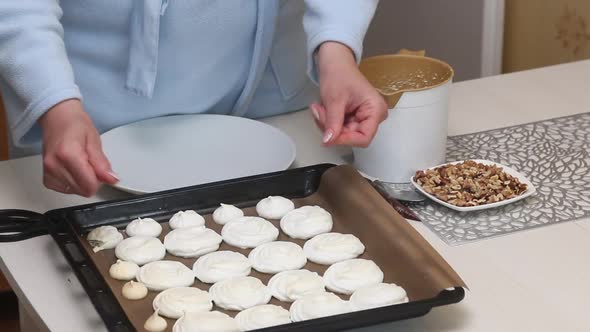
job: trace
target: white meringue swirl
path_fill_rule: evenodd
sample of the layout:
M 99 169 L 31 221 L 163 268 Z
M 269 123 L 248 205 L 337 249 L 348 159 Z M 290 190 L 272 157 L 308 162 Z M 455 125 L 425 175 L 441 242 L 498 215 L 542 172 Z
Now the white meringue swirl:
M 126 232 L 128 236 L 139 236 L 158 237 L 162 231 L 162 225 L 155 220 L 151 218 L 137 218 L 129 223 L 126 227 Z
M 198 257 L 217 250 L 222 242 L 222 237 L 214 231 L 208 228 L 198 226 L 196 227 L 191 227 L 174 229 L 165 236 L 164 241 L 164 246 L 169 253 L 175 256 L 186 258 Z
M 205 225 L 205 219 L 199 214 L 193 210 L 187 210 L 185 211 L 180 211 L 174 214 L 169 220 L 169 224 L 172 229 L 176 229 L 190 227 L 197 227 Z
M 146 297 L 148 293 L 148 290 L 144 284 L 140 282 L 134 282 L 132 279 L 123 285 L 122 290 L 122 294 L 124 298 L 131 300 L 140 300 Z
M 87 238 L 88 241 L 93 248 L 93 252 L 98 252 L 105 249 L 111 249 L 116 247 L 123 239 L 123 235 L 119 232 L 117 228 L 113 226 L 101 226 L 94 229 L 88 233 Z
M 292 322 L 296 322 L 347 313 L 351 311 L 350 304 L 331 292 L 322 292 L 320 293 L 310 294 L 294 302 L 290 308 L 290 314 Z
M 172 329 L 173 332 L 239 332 L 240 330 L 236 321 L 231 317 L 226 314 L 216 311 L 210 311 L 212 312 L 196 313 L 187 313 L 177 320 Z
M 235 319 L 239 327 L 243 331 L 249 331 L 291 323 L 289 311 L 277 305 L 266 304 L 250 308 L 240 312 L 236 315 Z
M 315 263 L 326 265 L 330 265 L 342 261 L 355 258 L 362 254 L 365 250 L 365 247 L 357 237 L 351 234 L 331 233 L 324 233 L 316 236 L 306 242 L 303 247 L 305 253 L 308 259 Z
M 137 280 L 145 284 L 148 289 L 154 291 L 160 291 L 171 288 L 178 287 L 186 287 L 191 286 L 194 282 L 194 275 L 193 271 L 180 262 L 174 261 L 163 260 L 149 263 L 141 267 L 137 275 Z
M 135 278 L 139 269 L 138 265 L 132 262 L 117 260 L 117 262 L 112 265 L 109 269 L 109 275 L 116 280 L 127 281 L 131 280 Z
M 257 278 L 247 276 L 245 277 L 237 277 L 220 281 L 212 285 L 209 290 L 210 295 L 217 306 L 227 310 L 234 310 L 239 311 L 259 305 L 268 303 L 271 298 L 270 290 Z
M 258 215 L 264 218 L 271 219 L 280 219 L 289 212 L 294 209 L 294 203 L 290 200 L 284 197 L 280 196 L 270 196 L 265 198 L 258 202 L 256 206 L 256 210 Z
M 134 236 L 123 240 L 116 246 L 115 251 L 116 257 L 124 261 L 132 262 L 140 266 L 150 262 L 158 261 L 164 258 L 166 253 L 165 247 L 158 238 L 143 236 Z
M 298 245 L 294 243 L 285 241 L 275 241 L 260 245 L 251 251 L 248 258 L 253 268 L 259 272 L 272 274 L 289 270 L 296 270 L 301 268 L 306 265 L 307 260 L 302 248 Z
M 292 238 L 299 239 L 308 239 L 322 233 L 330 232 L 333 226 L 333 222 L 331 214 L 324 209 L 318 206 L 304 206 L 291 211 L 281 218 L 280 225 L 282 231 Z
M 215 223 L 222 225 L 224 225 L 229 222 L 233 220 L 244 216 L 244 212 L 240 209 L 232 205 L 225 204 L 221 203 L 219 207 L 213 212 L 212 217 Z
M 358 311 L 408 302 L 407 292 L 401 287 L 395 284 L 380 283 L 374 285 L 363 287 L 358 289 L 351 295 L 350 300 L 353 310 Z
M 384 275 L 382 271 L 373 261 L 364 259 L 352 259 L 333 264 L 329 267 L 324 274 L 324 280 L 327 288 L 332 291 L 343 294 L 351 294 L 358 289 L 362 287 L 369 286 L 381 283 L 383 281 Z
M 268 287 L 272 295 L 279 300 L 285 302 L 292 302 L 310 294 L 317 293 L 325 291 L 325 286 L 323 278 L 318 273 L 307 270 L 294 270 L 281 272 L 273 276 L 268 283 Z
M 184 313 L 201 312 L 207 312 L 211 310 L 213 306 L 212 300 L 208 292 L 194 287 L 175 287 L 163 291 L 156 296 L 153 301 L 153 309 L 159 312 L 162 316 L 174 319 L 180 318 Z
M 204 255 L 197 260 L 193 266 L 196 278 L 205 283 L 213 283 L 230 278 L 249 275 L 251 271 L 251 264 L 247 257 L 240 253 L 229 251 L 217 251 Z
M 167 321 L 159 315 L 160 314 L 156 311 L 148 318 L 144 324 L 144 329 L 149 332 L 162 332 L 166 330 L 167 326 Z
M 262 244 L 276 240 L 279 234 L 279 230 L 271 223 L 263 218 L 255 217 L 242 217 L 231 221 L 224 225 L 221 232 L 223 239 L 227 244 L 244 249 L 247 248 L 254 248 Z

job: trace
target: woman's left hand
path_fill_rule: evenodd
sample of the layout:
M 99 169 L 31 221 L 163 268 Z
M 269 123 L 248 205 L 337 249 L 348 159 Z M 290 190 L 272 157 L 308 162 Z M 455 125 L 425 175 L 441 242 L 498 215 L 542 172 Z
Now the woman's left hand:
M 323 144 L 328 145 L 347 145 L 359 147 L 365 147 L 370 144 L 377 131 L 379 124 L 386 119 L 388 108 L 384 99 L 362 74 L 359 70 L 351 50 L 345 45 L 335 42 L 325 42 L 320 47 L 317 54 L 317 58 L 320 81 L 320 88 L 321 104 L 314 103 L 309 106 L 313 114 L 317 125 L 323 132 Z

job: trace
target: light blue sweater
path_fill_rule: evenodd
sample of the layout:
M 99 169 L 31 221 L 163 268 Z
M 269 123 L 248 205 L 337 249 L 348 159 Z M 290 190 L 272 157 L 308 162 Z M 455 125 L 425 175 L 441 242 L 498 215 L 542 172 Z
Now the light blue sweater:
M 317 90 L 311 80 L 317 82 L 313 53 L 323 41 L 337 41 L 348 45 L 360 60 L 363 39 L 376 7 L 378 0 L 128 0 L 1 0 L 0 5 L 0 92 L 4 99 L 13 144 L 21 148 L 31 148 L 37 152 L 40 147 L 40 130 L 35 121 L 50 108 L 64 99 L 79 98 L 100 132 L 135 121 L 164 115 L 208 112 L 257 118 L 302 108 L 317 97 Z

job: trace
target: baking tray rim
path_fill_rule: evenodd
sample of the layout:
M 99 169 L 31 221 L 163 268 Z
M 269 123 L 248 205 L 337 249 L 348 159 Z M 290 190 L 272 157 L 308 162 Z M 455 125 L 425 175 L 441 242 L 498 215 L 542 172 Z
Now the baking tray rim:
M 82 233 L 79 225 L 75 225 L 75 221 L 68 219 L 68 214 L 95 208 L 137 203 L 150 199 L 157 199 L 206 190 L 211 188 L 256 181 L 272 177 L 309 172 L 319 173 L 320 177 L 327 170 L 338 165 L 332 164 L 318 164 L 310 166 L 216 182 L 152 193 L 126 198 L 98 202 L 56 209 L 48 211 L 44 215 L 48 223 L 49 232 L 75 273 L 98 313 L 109 331 L 134 331 L 133 326 L 101 274 L 82 246 L 80 234 Z M 311 328 L 325 330 L 336 330 L 356 328 L 401 320 L 425 315 L 432 309 L 436 307 L 460 302 L 465 297 L 465 290 L 460 286 L 452 289 L 443 290 L 436 296 L 431 298 L 383 307 L 331 316 L 298 322 L 256 330 L 260 332 L 301 331 Z M 92 287 L 83 272 L 81 268 L 89 268 L 100 287 Z M 72 243 L 75 245 L 78 252 L 83 256 L 81 261 L 77 262 L 65 245 Z M 106 309 L 99 301 L 100 296 L 107 296 L 117 307 Z M 108 312 L 114 309 L 118 317 L 115 322 Z M 64 225 L 68 234 L 68 239 L 63 241 Z M 98 226 L 94 225 L 84 231 Z

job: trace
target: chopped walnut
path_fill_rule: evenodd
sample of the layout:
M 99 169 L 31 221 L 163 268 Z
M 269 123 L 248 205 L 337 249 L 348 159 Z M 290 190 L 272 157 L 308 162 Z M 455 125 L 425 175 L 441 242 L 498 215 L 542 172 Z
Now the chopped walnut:
M 521 182 L 516 178 L 504 172 L 501 167 L 481 164 L 471 160 L 468 160 L 458 164 L 442 166 L 431 170 L 419 171 L 415 173 L 415 181 L 428 193 L 446 202 L 460 207 L 475 206 L 498 202 L 518 196 L 524 193 L 527 189 L 527 185 Z

